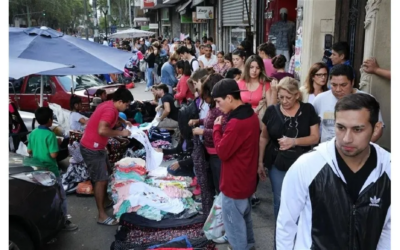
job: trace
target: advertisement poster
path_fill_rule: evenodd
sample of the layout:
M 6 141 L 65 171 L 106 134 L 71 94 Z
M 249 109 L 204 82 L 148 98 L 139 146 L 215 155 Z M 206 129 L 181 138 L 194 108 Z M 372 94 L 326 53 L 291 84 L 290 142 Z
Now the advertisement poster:
M 300 27 L 297 32 L 297 38 L 295 42 L 295 72 L 300 79 L 301 62 L 301 58 L 302 40 L 302 27 Z
M 192 19 L 193 23 L 207 23 L 207 20 L 205 19 L 197 19 L 197 14 L 196 12 L 192 12 Z
M 196 9 L 196 14 L 197 19 L 214 19 L 214 7 L 204 6 L 197 6 Z
M 143 7 L 146 8 L 151 8 L 155 6 L 155 4 L 154 0 L 144 0 L 143 3 Z

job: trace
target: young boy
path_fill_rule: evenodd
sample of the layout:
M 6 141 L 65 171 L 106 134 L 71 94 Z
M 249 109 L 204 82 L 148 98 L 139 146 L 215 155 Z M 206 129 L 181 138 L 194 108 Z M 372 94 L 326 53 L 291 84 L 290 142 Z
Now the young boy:
M 258 147 L 260 128 L 257 116 L 249 104 L 244 104 L 241 99 L 240 90 L 235 80 L 231 79 L 223 79 L 216 84 L 212 90 L 212 95 L 219 109 L 225 114 L 229 114 L 224 132 L 222 132 L 222 115 L 215 120 L 213 130 L 213 138 L 216 151 L 222 163 L 220 181 L 220 188 L 222 199 L 222 214 L 224 225 L 229 242 L 232 247 L 228 247 L 228 249 L 241 250 L 251 250 L 255 249 L 255 243 L 252 225 L 251 210 L 251 198 L 256 190 L 257 175 Z
M 41 162 L 43 167 L 54 173 L 57 178 L 58 185 L 59 184 L 62 202 L 62 209 L 65 217 L 67 215 L 67 209 L 66 194 L 64 189 L 62 185 L 62 180 L 60 176 L 56 159 L 59 151 L 58 145 L 59 143 L 57 139 L 55 134 L 49 129 L 52 125 L 53 121 L 53 112 L 50 108 L 46 107 L 41 107 L 36 110 L 35 115 L 36 120 L 40 125 L 37 129 L 33 130 L 28 139 L 28 153 L 36 160 Z M 66 218 L 65 223 L 63 230 L 68 231 L 72 231 L 78 229 L 78 226 L 73 224 Z

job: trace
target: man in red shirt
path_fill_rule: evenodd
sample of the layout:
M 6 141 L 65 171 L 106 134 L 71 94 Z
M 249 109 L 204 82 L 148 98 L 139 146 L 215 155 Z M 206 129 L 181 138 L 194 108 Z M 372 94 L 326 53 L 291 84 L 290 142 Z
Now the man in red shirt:
M 107 216 L 104 207 L 104 203 L 108 181 L 108 172 L 107 168 L 110 164 L 108 158 L 106 147 L 109 137 L 126 136 L 131 135 L 130 131 L 125 129 L 121 131 L 113 129 L 118 120 L 131 127 L 131 123 L 119 118 L 119 112 L 125 111 L 133 100 L 133 95 L 127 88 L 119 88 L 113 95 L 113 100 L 103 102 L 103 103 L 98 106 L 90 118 L 87 125 L 81 141 L 81 153 L 88 169 L 92 183 L 94 183 L 94 192 L 96 203 L 98 210 L 98 223 L 104 225 L 117 225 L 117 221 Z
M 234 79 L 223 79 L 216 84 L 212 90 L 212 96 L 217 103 L 217 107 L 224 113 L 229 114 L 224 132 L 222 132 L 222 115 L 215 120 L 213 131 L 213 139 L 217 153 L 222 162 L 220 182 L 220 189 L 222 197 L 222 214 L 227 237 L 232 249 L 241 249 L 245 250 L 254 249 L 255 240 L 252 227 L 251 210 L 251 196 L 256 190 L 258 158 L 259 132 L 260 133 L 259 121 L 250 104 L 244 104 L 241 100 L 239 87 Z

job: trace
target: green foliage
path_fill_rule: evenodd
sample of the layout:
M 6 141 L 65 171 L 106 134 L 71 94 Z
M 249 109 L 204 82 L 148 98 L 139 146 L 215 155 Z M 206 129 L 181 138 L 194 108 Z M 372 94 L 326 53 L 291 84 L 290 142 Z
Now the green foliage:
M 28 18 L 27 12 L 29 11 L 31 19 L 36 20 L 36 25 L 44 25 L 56 29 L 60 28 L 64 30 L 76 28 L 79 22 L 79 19 L 84 15 L 84 0 L 9 0 L 9 22 L 13 24 L 13 18 L 14 16 L 26 19 Z M 87 10 L 89 14 L 92 8 L 87 0 Z

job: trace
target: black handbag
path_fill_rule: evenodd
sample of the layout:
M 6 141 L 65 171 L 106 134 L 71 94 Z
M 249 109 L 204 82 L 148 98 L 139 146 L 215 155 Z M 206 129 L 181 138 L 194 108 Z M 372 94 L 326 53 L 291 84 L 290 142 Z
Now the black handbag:
M 287 150 L 278 150 L 274 164 L 278 170 L 283 171 L 288 171 L 288 170 L 291 166 L 304 152 L 304 148 L 299 146 L 295 146 L 294 148 L 291 148 Z M 275 105 L 275 108 L 282 123 L 282 135 L 285 135 L 285 131 L 284 131 L 286 127 L 285 123 L 286 123 L 284 118 L 280 111 L 278 109 L 278 105 Z M 293 128 L 297 130 L 297 118 L 300 113 L 301 115 L 300 109 L 295 116 L 296 122 L 295 121 L 296 126 L 291 128 L 294 132 Z M 289 135 L 287 134 L 289 129 L 286 130 L 286 135 Z M 294 137 L 295 138 L 297 137 L 297 133 Z

